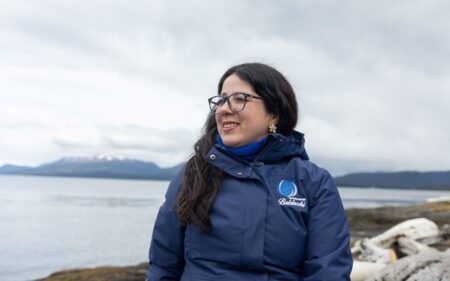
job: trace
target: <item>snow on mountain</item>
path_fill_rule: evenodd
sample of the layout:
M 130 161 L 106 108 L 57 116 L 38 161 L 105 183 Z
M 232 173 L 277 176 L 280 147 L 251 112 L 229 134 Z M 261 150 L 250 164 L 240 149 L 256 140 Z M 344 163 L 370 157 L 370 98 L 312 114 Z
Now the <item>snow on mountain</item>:
M 75 163 L 86 162 L 99 162 L 118 161 L 137 161 L 135 160 L 127 159 L 127 158 L 120 156 L 113 156 L 109 155 L 99 154 L 100 155 L 88 156 L 70 156 L 64 157 L 59 160 L 59 162 Z

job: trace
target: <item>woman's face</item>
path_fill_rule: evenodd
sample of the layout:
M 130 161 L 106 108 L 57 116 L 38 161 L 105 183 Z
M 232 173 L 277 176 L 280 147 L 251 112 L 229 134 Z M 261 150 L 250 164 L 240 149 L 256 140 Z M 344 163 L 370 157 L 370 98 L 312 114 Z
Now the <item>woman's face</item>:
M 215 117 L 218 131 L 225 145 L 233 147 L 239 147 L 256 142 L 268 134 L 268 128 L 270 124 L 276 124 L 276 120 L 273 115 L 267 112 L 263 101 L 262 100 L 249 97 L 244 109 L 239 112 L 233 113 L 226 103 L 217 109 Z M 246 93 L 251 95 L 258 96 L 249 83 L 239 78 L 236 74 L 232 74 L 224 81 L 220 95 L 229 96 L 235 93 Z

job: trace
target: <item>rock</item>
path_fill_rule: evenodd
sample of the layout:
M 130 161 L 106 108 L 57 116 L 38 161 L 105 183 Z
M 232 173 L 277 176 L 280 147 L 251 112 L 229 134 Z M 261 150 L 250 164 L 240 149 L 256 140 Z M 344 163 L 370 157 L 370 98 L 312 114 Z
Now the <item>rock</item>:
M 450 281 L 450 249 L 444 252 L 440 252 L 434 251 L 422 253 L 415 255 L 406 257 L 396 262 L 389 265 L 384 269 L 365 280 L 366 281 Z

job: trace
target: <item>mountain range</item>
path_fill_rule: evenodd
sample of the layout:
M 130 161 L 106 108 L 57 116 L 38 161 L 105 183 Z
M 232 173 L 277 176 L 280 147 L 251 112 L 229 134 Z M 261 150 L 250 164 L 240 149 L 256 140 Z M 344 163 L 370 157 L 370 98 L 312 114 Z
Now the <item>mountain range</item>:
M 35 167 L 31 167 L 11 165 L 7 164 L 0 167 L 0 174 L 15 175 L 57 176 L 74 177 L 109 178 L 168 180 L 183 166 L 181 164 L 168 168 L 161 168 L 151 162 L 106 156 L 101 155 L 92 157 L 65 157 L 54 162 L 48 163 Z
M 106 178 L 137 179 L 170 180 L 182 167 L 184 163 L 168 168 L 160 168 L 155 163 L 136 160 L 101 155 L 92 157 L 65 157 L 59 160 L 41 165 L 36 167 L 31 167 L 12 165 L 7 164 L 0 167 L 0 175 L 25 175 L 79 177 Z M 355 187 L 373 187 L 390 188 L 450 190 L 450 171 L 436 171 L 430 172 L 405 171 L 401 172 L 384 172 L 354 173 L 333 178 L 338 186 Z
M 338 186 L 355 187 L 372 187 L 389 188 L 412 189 L 417 189 L 450 190 L 450 171 L 433 171 L 429 172 L 407 171 L 403 171 L 399 172 L 382 172 L 360 173 L 354 173 L 333 178 Z

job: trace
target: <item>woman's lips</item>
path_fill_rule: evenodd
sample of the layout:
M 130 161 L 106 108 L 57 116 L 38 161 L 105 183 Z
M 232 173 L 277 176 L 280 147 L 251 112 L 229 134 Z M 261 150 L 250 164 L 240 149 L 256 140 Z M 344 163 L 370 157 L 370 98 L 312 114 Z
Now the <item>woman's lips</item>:
M 239 123 L 235 122 L 224 122 L 222 126 L 223 133 L 224 132 L 230 132 L 238 126 L 239 126 Z

